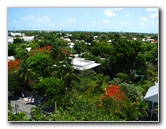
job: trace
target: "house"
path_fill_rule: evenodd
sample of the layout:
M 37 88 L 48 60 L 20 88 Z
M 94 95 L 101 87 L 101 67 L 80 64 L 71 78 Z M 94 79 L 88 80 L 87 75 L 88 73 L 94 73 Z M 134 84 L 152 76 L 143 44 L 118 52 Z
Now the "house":
M 113 41 L 111 39 L 107 41 L 110 43 Z
M 147 40 L 144 38 L 142 38 L 142 41 L 145 42 Z
M 94 36 L 93 39 L 97 39 L 98 37 L 99 36 Z
M 20 36 L 20 37 L 25 35 L 20 33 L 15 33 L 11 32 L 11 34 L 10 32 L 11 36 L 15 37 L 16 36 Z
M 155 40 L 153 39 L 149 39 L 149 38 L 145 40 L 148 42 L 153 42 Z
M 25 42 L 28 42 L 34 40 L 34 36 L 25 36 L 21 37 Z
M 138 39 L 135 37 L 132 39 L 136 41 Z
M 158 111 L 154 111 L 157 109 L 158 102 L 158 98 L 159 94 L 158 96 L 159 90 L 159 86 L 157 82 L 154 86 L 150 87 L 146 93 L 145 98 L 144 96 L 144 101 L 147 101 L 148 103 L 148 111 L 150 118 L 148 119 L 153 120 L 155 120 L 158 113 L 156 112 Z
M 86 60 L 83 58 L 75 58 L 72 60 L 72 64 L 75 69 L 82 71 L 86 70 L 91 69 L 100 65 L 99 63 L 95 63 L 95 62 L 90 60 Z
M 72 41 L 68 38 L 61 38 L 65 41 L 70 42 Z
M 15 60 L 14 56 L 8 56 L 8 61 Z
M 73 58 L 71 63 L 72 63 L 73 68 L 75 68 L 77 70 L 82 71 L 94 68 L 100 65 L 99 63 L 95 63 L 95 62 L 90 60 L 86 60 L 83 58 L 79 58 L 77 54 L 72 55 L 76 58 Z M 52 66 L 58 66 L 56 64 Z
M 8 44 L 12 44 L 14 42 L 14 38 L 9 36 L 8 37 Z
M 26 48 L 27 51 L 29 52 L 31 49 L 31 47 Z
M 69 44 L 70 48 L 73 48 L 75 44 L 76 43 L 71 42 L 67 43 Z

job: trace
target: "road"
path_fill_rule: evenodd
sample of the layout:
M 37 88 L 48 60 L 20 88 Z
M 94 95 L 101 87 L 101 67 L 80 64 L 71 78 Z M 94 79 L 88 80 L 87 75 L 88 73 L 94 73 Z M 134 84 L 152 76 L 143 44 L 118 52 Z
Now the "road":
M 26 112 L 28 117 L 30 118 L 31 107 L 32 108 L 36 106 L 32 103 L 28 102 L 27 103 L 27 98 L 22 99 L 24 100 L 20 99 L 16 100 L 11 100 L 11 105 L 13 109 L 14 115 L 16 113 L 15 104 L 16 104 L 20 107 L 17 108 L 17 112 Z

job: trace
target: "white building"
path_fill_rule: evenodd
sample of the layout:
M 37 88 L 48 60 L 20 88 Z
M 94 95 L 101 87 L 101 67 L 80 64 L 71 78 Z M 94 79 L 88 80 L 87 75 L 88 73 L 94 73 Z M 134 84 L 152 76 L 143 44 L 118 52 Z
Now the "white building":
M 136 41 L 138 39 L 135 37 L 132 39 Z
M 73 48 L 75 44 L 76 43 L 71 42 L 67 43 L 69 44 L 70 48 Z
M 82 71 L 94 68 L 100 65 L 99 63 L 95 63 L 95 62 L 90 60 L 86 60 L 83 58 L 79 58 L 77 54 L 72 55 L 76 57 L 74 59 L 73 57 L 71 64 L 72 62 L 73 68 L 75 68 L 77 70 Z M 56 64 L 52 66 L 58 66 Z
M 25 42 L 28 42 L 34 40 L 34 36 L 25 36 L 21 37 Z
M 153 39 L 146 39 L 147 42 L 153 42 L 155 40 Z
M 24 36 L 24 34 L 11 32 L 11 34 L 10 32 L 11 36 L 15 36 L 13 37 L 18 36 Z
M 144 38 L 142 38 L 143 43 L 145 41 L 147 40 Z
M 8 44 L 10 44 L 14 42 L 14 41 L 13 37 L 8 36 Z
M 86 60 L 83 58 L 74 58 L 72 61 L 73 67 L 76 69 L 81 71 L 91 69 L 100 65 L 99 63 L 95 63 L 95 62 L 90 60 Z
M 158 98 L 159 94 L 158 96 L 159 90 L 159 86 L 157 82 L 154 86 L 150 87 L 146 93 L 145 98 L 144 96 L 144 100 L 148 102 L 148 112 L 150 112 L 150 120 L 153 120 L 153 116 L 157 114 L 155 110 L 157 107 L 156 107 L 158 104 Z
M 8 61 L 15 60 L 14 56 L 8 56 Z
M 70 42 L 72 41 L 68 38 L 62 38 L 64 37 L 60 38 L 64 40 L 65 41 Z
M 99 36 L 94 36 L 93 39 L 97 39 L 98 37 Z
M 26 48 L 27 51 L 29 52 L 31 49 L 31 47 Z
M 113 41 L 111 39 L 107 41 L 110 43 Z

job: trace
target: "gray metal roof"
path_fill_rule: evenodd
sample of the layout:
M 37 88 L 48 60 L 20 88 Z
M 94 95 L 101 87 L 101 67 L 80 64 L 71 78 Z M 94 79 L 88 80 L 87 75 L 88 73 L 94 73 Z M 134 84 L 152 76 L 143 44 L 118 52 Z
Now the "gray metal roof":
M 149 88 L 144 98 L 144 100 L 155 102 L 159 103 L 158 102 L 158 97 L 159 87 L 157 82 L 155 85 Z

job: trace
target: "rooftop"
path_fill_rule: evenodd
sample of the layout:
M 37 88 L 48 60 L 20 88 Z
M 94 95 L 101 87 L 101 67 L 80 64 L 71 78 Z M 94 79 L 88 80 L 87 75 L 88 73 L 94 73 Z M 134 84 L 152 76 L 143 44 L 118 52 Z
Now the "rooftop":
M 159 103 L 158 102 L 158 93 L 159 89 L 158 84 L 157 82 L 155 85 L 149 88 L 144 98 L 144 100 L 155 102 Z
M 83 58 L 74 58 L 72 61 L 73 67 L 78 70 L 82 70 L 80 71 L 85 70 L 86 70 L 96 67 L 100 65 L 99 63 L 95 63 L 95 62 L 90 60 L 86 60 Z

